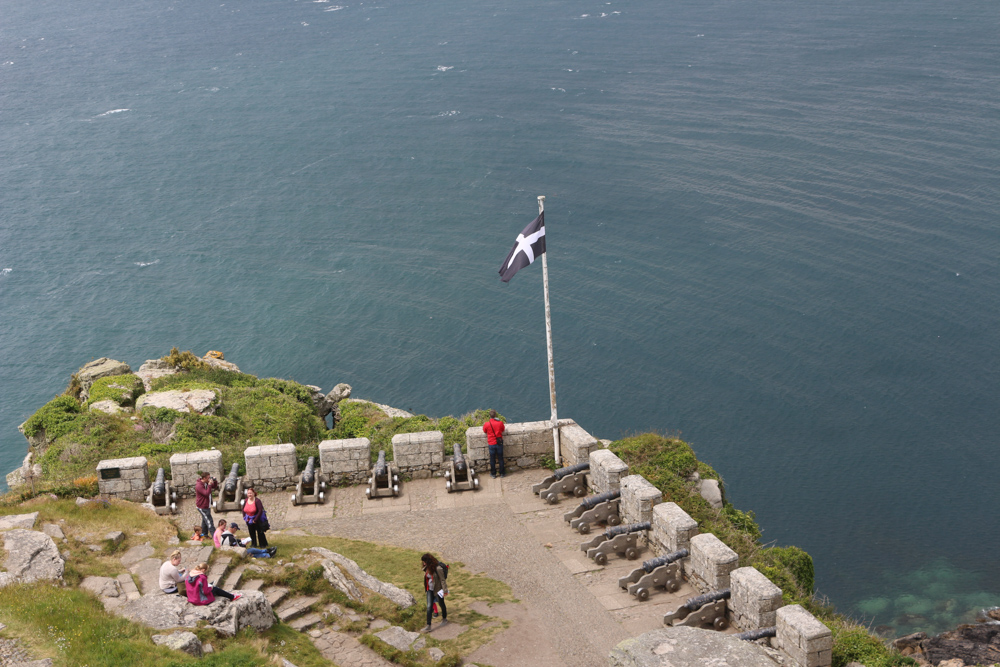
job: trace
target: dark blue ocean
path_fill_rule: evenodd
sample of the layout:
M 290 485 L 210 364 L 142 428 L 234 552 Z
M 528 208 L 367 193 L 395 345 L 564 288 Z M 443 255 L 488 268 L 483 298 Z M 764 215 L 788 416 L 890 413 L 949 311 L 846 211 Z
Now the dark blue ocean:
M 239 2 L 6 0 L 0 21 L 0 462 L 4 474 L 19 463 L 27 445 L 15 428 L 90 359 L 108 355 L 137 366 L 175 346 L 200 353 L 217 348 L 247 372 L 324 386 L 348 381 L 357 395 L 437 417 L 492 406 L 516 422 L 549 417 L 540 265 L 531 265 L 505 286 L 496 273 L 519 231 L 537 214 L 536 195 L 545 195 L 559 413 L 606 439 L 650 429 L 679 434 L 725 477 L 729 500 L 756 513 L 767 541 L 802 546 L 815 558 L 818 588 L 841 609 L 894 632 L 938 630 L 1000 600 L 997 480 L 1000 473 L 1000 24 L 997 2 L 732 0 L 490 1 L 243 0 Z

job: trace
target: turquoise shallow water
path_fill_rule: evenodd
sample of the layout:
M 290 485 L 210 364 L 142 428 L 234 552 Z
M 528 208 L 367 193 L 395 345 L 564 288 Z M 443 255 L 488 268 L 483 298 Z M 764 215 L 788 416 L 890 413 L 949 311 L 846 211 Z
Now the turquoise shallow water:
M 7 2 L 0 30 L 0 383 L 0 468 L 13 469 L 25 452 L 16 425 L 65 385 L 69 374 L 92 357 L 113 356 L 134 366 L 171 348 L 220 349 L 246 371 L 322 385 L 349 382 L 357 395 L 437 416 L 491 405 L 516 421 L 548 417 L 540 270 L 533 265 L 504 287 L 496 273 L 516 234 L 536 213 L 535 195 L 545 194 L 559 410 L 602 438 L 650 428 L 679 433 L 725 476 L 730 500 L 755 511 L 768 540 L 805 547 L 816 559 L 818 588 L 842 608 L 896 629 L 934 629 L 1000 599 L 1000 579 L 995 572 L 1000 350 L 998 18 L 992 3 L 869 3 L 848 0 L 809 7 L 789 1 L 732 2 L 366 3 L 263 1 L 215 4 L 96 1 L 81 7 L 40 0 Z

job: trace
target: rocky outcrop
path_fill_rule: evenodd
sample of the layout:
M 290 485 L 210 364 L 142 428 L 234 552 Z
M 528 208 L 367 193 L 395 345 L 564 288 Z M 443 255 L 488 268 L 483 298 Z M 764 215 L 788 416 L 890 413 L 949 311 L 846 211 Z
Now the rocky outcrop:
M 162 595 L 146 596 L 126 603 L 115 610 L 116 614 L 154 629 L 163 630 L 174 628 L 194 628 L 201 620 L 224 636 L 232 636 L 247 626 L 263 632 L 274 623 L 273 609 L 262 592 L 256 591 L 245 591 L 240 599 L 232 602 L 220 598 L 210 605 L 196 606 L 189 603 L 186 598 L 175 595 Z
M 160 408 L 166 408 L 180 412 L 208 415 L 214 414 L 217 404 L 217 395 L 215 391 L 201 389 L 197 390 L 171 390 L 158 392 L 146 393 L 137 400 L 136 410 L 140 411 L 145 407 Z
M 4 565 L 6 572 L 0 572 L 0 587 L 19 582 L 31 582 L 41 580 L 61 580 L 64 570 L 64 562 L 53 540 L 47 535 L 41 532 L 16 528 L 2 533 L 7 556 Z
M 92 411 L 98 411 L 110 414 L 115 414 L 122 411 L 123 409 L 119 404 L 114 401 L 109 399 L 98 401 L 90 404 L 89 409 Z
M 33 456 L 33 452 L 28 452 L 20 467 L 5 476 L 9 488 L 14 488 L 28 483 L 29 479 L 33 478 L 38 479 L 42 474 L 42 468 L 40 464 L 32 464 Z M 45 437 L 44 428 L 35 436 L 36 440 L 40 435 L 42 442 L 38 449 L 42 452 L 48 443 Z M 33 438 L 28 438 L 29 442 L 33 442 Z
M 155 644 L 165 646 L 171 649 L 184 652 L 198 658 L 202 657 L 203 651 L 202 643 L 194 633 L 178 631 L 168 635 L 153 635 L 151 638 Z
M 151 359 L 142 364 L 136 373 L 143 382 L 146 393 L 151 390 L 153 381 L 158 378 L 175 374 L 180 371 L 162 359 Z
M 619 644 L 610 652 L 608 664 L 612 667 L 660 667 L 667 664 L 673 667 L 702 667 L 709 664 L 731 667 L 775 667 L 776 663 L 760 645 L 716 632 L 683 626 L 658 629 L 627 640 Z
M 0 531 L 16 529 L 27 529 L 29 530 L 33 528 L 38 516 L 38 512 L 24 514 L 0 516 Z
M 697 485 L 698 491 L 702 498 L 708 502 L 710 506 L 716 509 L 722 509 L 724 505 L 723 497 L 719 482 L 713 479 L 703 479 Z
M 413 606 L 416 602 L 412 594 L 407 591 L 396 586 L 379 580 L 366 572 L 352 560 L 322 547 L 313 547 L 311 550 L 323 558 L 322 565 L 328 581 L 354 600 L 362 601 L 360 592 L 354 584 L 383 596 L 404 609 Z
M 955 660 L 960 660 L 967 665 L 990 665 L 1000 662 L 1000 623 L 992 620 L 975 624 L 961 625 L 955 629 L 930 638 L 922 632 L 902 637 L 893 641 L 892 646 L 906 656 L 912 657 L 920 661 L 936 665 Z
M 105 357 L 86 363 L 75 375 L 81 386 L 81 391 L 80 398 L 81 402 L 87 402 L 89 395 L 89 391 L 94 382 L 99 379 L 105 377 L 128 374 L 132 372 L 128 364 Z
M 333 388 L 328 394 L 323 394 L 319 386 L 311 385 L 305 385 L 310 391 L 313 402 L 316 407 L 318 416 L 325 420 L 328 415 L 334 414 L 334 426 L 340 420 L 339 403 L 344 400 L 350 397 L 351 391 L 351 386 L 345 383 L 340 383 Z

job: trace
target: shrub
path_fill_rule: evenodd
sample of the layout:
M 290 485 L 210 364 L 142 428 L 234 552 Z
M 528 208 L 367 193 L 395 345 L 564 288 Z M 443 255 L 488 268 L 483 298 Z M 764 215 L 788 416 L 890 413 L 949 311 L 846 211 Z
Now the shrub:
M 133 374 L 120 375 L 101 378 L 95 381 L 89 390 L 88 406 L 98 401 L 105 400 L 111 400 L 121 406 L 134 406 L 136 399 L 144 393 L 144 386 L 141 378 Z
M 33 437 L 43 430 L 50 441 L 68 432 L 73 428 L 73 424 L 83 411 L 79 402 L 70 396 L 61 395 L 48 402 L 37 411 L 25 422 L 24 433 L 29 437 Z
M 152 387 L 154 391 L 158 391 L 174 389 L 213 388 L 221 386 L 232 387 L 251 387 L 256 385 L 258 381 L 257 377 L 252 375 L 228 370 L 209 367 L 201 369 L 195 369 L 185 372 L 161 377 L 153 380 Z
M 173 367 L 186 370 L 208 370 L 211 366 L 189 350 L 181 352 L 177 347 L 173 347 L 168 354 L 160 359 Z

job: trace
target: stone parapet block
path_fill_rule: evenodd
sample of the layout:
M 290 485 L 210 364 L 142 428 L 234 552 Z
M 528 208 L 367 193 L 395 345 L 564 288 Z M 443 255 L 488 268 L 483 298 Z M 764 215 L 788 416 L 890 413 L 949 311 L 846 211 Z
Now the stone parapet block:
M 560 450 L 563 466 L 570 466 L 580 463 L 589 462 L 590 453 L 602 447 L 601 443 L 593 436 L 572 420 L 559 420 Z
M 614 491 L 619 491 L 621 478 L 628 475 L 628 465 L 608 449 L 597 449 L 589 453 L 590 471 L 590 484 L 594 492 L 599 494 Z
M 663 502 L 654 506 L 652 513 L 652 529 L 650 533 L 650 542 L 653 549 L 658 555 L 664 555 L 682 549 L 690 549 L 691 538 L 698 534 L 699 530 L 697 522 L 678 505 L 672 502 Z
M 734 624 L 743 631 L 749 631 L 776 626 L 776 612 L 782 605 L 782 590 L 756 569 L 752 567 L 742 567 L 732 571 L 730 577 L 731 598 L 730 603 L 733 614 Z
M 424 432 L 396 434 L 392 439 L 393 459 L 401 472 L 410 472 L 414 469 L 423 469 L 440 468 L 444 460 L 444 437 L 441 431 L 426 431 Z
M 225 476 L 222 460 L 222 452 L 217 450 L 204 450 L 196 452 L 178 453 L 172 455 L 169 460 L 172 486 L 179 497 L 194 497 L 195 493 L 194 486 L 198 479 L 197 471 L 208 472 L 221 483 Z
M 247 448 L 244 453 L 246 466 L 246 477 L 253 486 L 259 491 L 274 491 L 282 489 L 294 483 L 294 477 L 298 474 L 295 444 L 285 443 L 284 444 L 255 446 Z
M 353 438 L 355 439 L 324 440 L 319 445 L 320 472 L 329 482 L 334 483 L 345 480 L 357 483 L 366 481 L 371 469 L 371 446 L 368 438 Z
M 731 587 L 730 573 L 738 567 L 738 556 L 735 551 L 726 545 L 717 537 L 710 533 L 696 535 L 690 539 L 690 568 L 686 569 L 689 575 L 689 580 L 697 589 L 703 593 L 719 591 Z
M 800 605 L 787 605 L 776 610 L 776 643 L 778 648 L 790 658 L 794 667 L 829 667 L 832 663 L 832 634 L 830 629 Z
M 640 475 L 630 475 L 621 479 L 620 487 L 621 493 L 620 512 L 623 524 L 628 524 L 640 522 L 652 521 L 653 507 L 657 504 L 662 503 L 662 492 Z
M 102 495 L 111 496 L 141 503 L 145 498 L 145 493 L 149 485 L 148 463 L 146 457 L 131 457 L 127 458 L 100 461 L 97 466 L 99 491 Z M 106 471 L 118 469 L 118 477 L 105 479 Z

